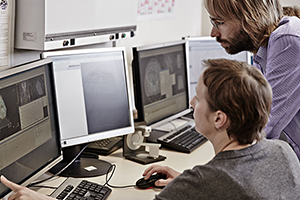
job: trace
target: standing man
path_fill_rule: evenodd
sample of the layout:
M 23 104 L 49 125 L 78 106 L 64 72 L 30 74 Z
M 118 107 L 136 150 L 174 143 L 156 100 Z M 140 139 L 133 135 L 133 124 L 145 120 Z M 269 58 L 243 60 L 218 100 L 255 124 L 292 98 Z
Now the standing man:
M 208 0 L 204 0 L 204 4 L 210 16 L 210 20 L 213 26 L 211 33 L 211 37 L 216 37 L 216 39 L 229 54 L 235 54 L 245 50 L 254 53 L 253 60 L 253 65 L 261 71 L 271 86 L 273 91 L 273 101 L 269 121 L 265 129 L 268 139 L 286 138 L 300 159 L 300 64 L 300 19 L 296 17 L 283 17 L 283 11 L 279 0 Z

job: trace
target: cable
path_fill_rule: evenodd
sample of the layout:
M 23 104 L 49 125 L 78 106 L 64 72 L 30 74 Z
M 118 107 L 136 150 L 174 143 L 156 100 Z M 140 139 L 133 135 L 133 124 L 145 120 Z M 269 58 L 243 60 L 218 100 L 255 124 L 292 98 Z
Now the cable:
M 88 145 L 88 143 L 76 156 L 71 162 L 58 172 L 55 174 L 45 179 L 29 184 L 27 187 L 41 187 L 55 189 L 58 187 L 42 186 L 36 186 L 36 185 L 45 181 L 49 180 L 54 177 L 57 176 L 74 162 L 78 157 L 84 151 Z M 106 185 L 113 188 L 122 188 L 135 187 L 135 185 L 119 186 L 114 186 L 109 184 L 109 182 L 114 174 L 116 167 L 115 163 L 114 165 L 113 163 L 109 168 L 106 173 L 106 177 L 105 181 L 107 181 L 102 185 L 104 186 Z M 111 174 L 109 178 L 108 177 L 108 176 L 111 171 Z
M 75 157 L 72 161 L 70 161 L 68 165 L 65 166 L 65 167 L 55 174 L 45 179 L 35 182 L 32 183 L 27 186 L 28 187 L 32 187 L 38 184 L 46 181 L 51 179 L 56 176 L 57 176 L 67 168 L 80 156 L 83 151 L 87 148 L 88 144 L 87 143 Z
M 109 182 L 111 179 L 115 171 L 116 167 L 115 163 L 114 165 L 113 163 L 108 170 L 106 174 L 106 181 L 103 185 L 104 186 L 106 185 L 113 188 L 122 188 L 135 187 L 135 185 L 119 186 L 114 186 L 109 184 Z M 107 177 L 108 179 L 108 175 L 110 171 L 111 169 L 111 174 L 109 178 L 108 180 Z

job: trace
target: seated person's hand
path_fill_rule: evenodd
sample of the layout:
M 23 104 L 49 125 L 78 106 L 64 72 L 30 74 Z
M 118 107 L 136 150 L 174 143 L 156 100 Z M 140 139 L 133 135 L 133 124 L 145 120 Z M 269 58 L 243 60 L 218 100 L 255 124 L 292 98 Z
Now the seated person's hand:
M 156 181 L 155 184 L 157 186 L 165 186 L 178 176 L 182 174 L 167 166 L 156 165 L 152 165 L 144 171 L 143 176 L 145 176 L 144 179 L 147 180 L 152 174 L 156 172 L 157 173 L 161 173 L 166 175 L 167 177 L 167 179 L 161 179 Z
M 25 187 L 23 187 L 19 185 L 8 180 L 2 175 L 1 178 L 1 182 L 9 188 L 14 192 L 8 199 L 9 200 L 54 200 L 54 198 L 49 197 L 43 194 L 36 192 Z

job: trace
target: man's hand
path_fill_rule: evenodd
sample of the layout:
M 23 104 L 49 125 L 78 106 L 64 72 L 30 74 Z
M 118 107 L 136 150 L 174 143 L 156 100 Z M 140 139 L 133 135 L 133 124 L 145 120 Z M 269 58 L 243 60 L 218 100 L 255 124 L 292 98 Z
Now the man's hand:
M 161 179 L 156 181 L 155 184 L 157 186 L 165 186 L 178 176 L 182 173 L 180 173 L 171 168 L 166 166 L 156 165 L 152 165 L 144 171 L 143 175 L 146 180 L 154 173 L 156 172 L 157 173 L 165 174 L 167 177 L 167 179 Z
M 9 200 L 54 200 L 54 198 L 49 197 L 43 194 L 36 192 L 25 187 L 19 185 L 8 180 L 2 175 L 1 176 L 1 182 L 9 188 L 14 192 L 8 199 Z

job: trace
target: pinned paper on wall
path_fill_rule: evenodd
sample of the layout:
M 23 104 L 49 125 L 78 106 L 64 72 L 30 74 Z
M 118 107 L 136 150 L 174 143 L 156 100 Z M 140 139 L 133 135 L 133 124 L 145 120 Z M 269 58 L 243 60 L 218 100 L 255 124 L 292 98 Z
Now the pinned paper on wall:
M 14 35 L 14 1 L 12 0 L 1 0 L 0 3 L 0 70 L 2 70 L 11 67 L 11 62 L 13 50 L 14 46 L 13 47 Z
M 175 0 L 138 0 L 138 6 L 137 11 L 138 17 L 138 21 L 143 21 L 158 20 L 162 19 L 171 18 L 173 17 L 175 4 Z

